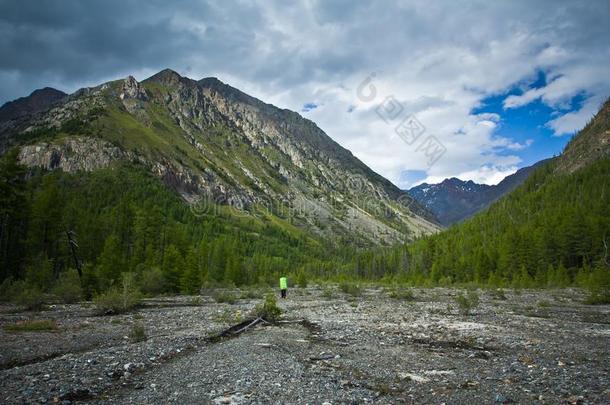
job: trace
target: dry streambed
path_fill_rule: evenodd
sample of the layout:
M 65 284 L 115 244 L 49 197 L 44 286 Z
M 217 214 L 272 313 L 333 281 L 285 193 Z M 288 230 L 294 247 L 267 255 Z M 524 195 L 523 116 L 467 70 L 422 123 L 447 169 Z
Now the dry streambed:
M 446 289 L 413 290 L 416 299 L 392 298 L 382 289 L 368 289 L 358 296 L 314 288 L 290 291 L 289 299 L 281 302 L 284 322 L 272 326 L 261 322 L 233 337 L 209 339 L 230 326 L 241 322 L 259 300 L 247 298 L 232 304 L 216 302 L 210 298 L 177 297 L 148 300 L 142 308 L 132 314 L 96 317 L 86 305 L 57 306 L 38 313 L 17 312 L 13 306 L 0 308 L 0 401 L 4 403 L 68 402 L 157 403 L 171 402 L 194 403 L 325 403 L 364 402 L 393 403 L 482 403 L 610 403 L 610 306 L 584 306 L 578 290 L 506 292 L 504 296 L 479 290 L 480 304 L 469 316 L 459 312 L 455 300 L 458 290 Z M 49 330 L 25 331 L 10 326 L 31 319 L 54 321 Z M 143 325 L 148 339 L 136 343 L 131 335 L 135 324 Z

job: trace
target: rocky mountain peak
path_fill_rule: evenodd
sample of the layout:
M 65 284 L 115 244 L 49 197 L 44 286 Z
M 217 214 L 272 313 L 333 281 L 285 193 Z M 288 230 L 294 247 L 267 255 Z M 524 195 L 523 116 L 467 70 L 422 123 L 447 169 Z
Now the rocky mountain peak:
M 66 97 L 67 94 L 59 90 L 49 87 L 45 87 L 45 88 L 34 90 L 29 96 L 20 98 L 6 103 L 0 108 L 0 121 L 7 121 L 27 115 L 37 113 L 45 110 L 51 106 L 56 102 Z
M 435 232 L 440 228 L 434 217 L 404 192 L 369 168 L 325 134 L 316 124 L 294 112 L 267 104 L 212 77 L 197 81 L 184 77 L 168 68 L 141 82 L 131 77 L 74 93 L 61 104 L 41 116 L 24 119 L 20 126 L 7 127 L 3 133 L 7 144 L 19 142 L 19 138 L 28 139 L 21 157 L 22 163 L 47 169 L 78 170 L 94 170 L 112 165 L 113 160 L 139 162 L 189 203 L 204 198 L 243 207 L 280 205 L 281 209 L 297 210 L 296 224 L 320 234 L 331 235 L 352 235 L 356 240 L 377 243 L 400 241 Z M 30 128 L 57 133 L 59 139 L 44 144 L 29 135 L 22 137 Z M 89 134 L 109 143 L 91 143 L 86 140 Z
M 122 100 L 128 98 L 137 99 L 143 101 L 149 99 L 145 89 L 141 86 L 139 82 L 132 76 L 128 76 L 124 81 L 122 89 L 122 93 L 118 97 Z
M 145 80 L 155 82 L 168 86 L 174 86 L 184 81 L 185 78 L 173 70 L 168 68 L 167 68 Z
M 423 183 L 412 188 L 408 191 L 417 201 L 431 211 L 443 225 L 448 226 L 464 219 L 487 207 L 492 203 L 522 184 L 536 167 L 548 161 L 544 160 L 532 166 L 523 168 L 508 176 L 496 185 L 478 184 L 471 180 L 464 181 L 454 177 L 448 178 L 437 184 L 431 184 Z

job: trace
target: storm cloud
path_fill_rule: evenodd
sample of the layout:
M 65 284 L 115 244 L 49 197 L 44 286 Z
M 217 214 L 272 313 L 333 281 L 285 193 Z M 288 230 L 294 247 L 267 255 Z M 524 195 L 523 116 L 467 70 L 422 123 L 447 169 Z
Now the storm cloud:
M 288 3 L 272 1 L 80 1 L 74 0 L 29 2 L 0 0 L 0 103 L 29 94 L 33 89 L 50 86 L 69 92 L 132 74 L 139 80 L 168 67 L 195 79 L 213 76 L 275 105 L 301 112 L 374 169 L 402 187 L 412 183 L 404 173 L 419 171 L 430 181 L 452 176 L 492 183 L 522 165 L 521 151 L 545 141 L 544 136 L 563 136 L 580 128 L 610 93 L 610 23 L 610 2 L 536 1 L 463 1 L 297 1 Z M 409 114 L 413 114 L 447 150 L 432 166 L 428 158 L 414 146 L 406 144 L 376 112 L 380 103 L 391 95 Z M 553 110 L 540 136 L 526 140 L 497 133 L 505 118 L 503 112 L 494 118 L 476 111 L 488 97 L 503 96 L 503 110 L 507 112 L 539 102 Z M 356 87 L 372 74 L 378 99 L 365 103 L 356 96 Z M 536 83 L 542 71 L 546 81 Z

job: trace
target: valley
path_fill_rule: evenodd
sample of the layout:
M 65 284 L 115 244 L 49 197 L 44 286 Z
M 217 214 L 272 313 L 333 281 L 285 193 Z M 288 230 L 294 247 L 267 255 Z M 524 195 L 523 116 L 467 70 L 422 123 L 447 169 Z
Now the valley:
M 279 2 L 186 0 L 180 2 L 64 0 L 34 2 L 0 1 L 0 304 L 0 404 L 472 404 L 610 404 L 610 52 L 610 1 L 504 1 L 293 1 L 289 7 Z

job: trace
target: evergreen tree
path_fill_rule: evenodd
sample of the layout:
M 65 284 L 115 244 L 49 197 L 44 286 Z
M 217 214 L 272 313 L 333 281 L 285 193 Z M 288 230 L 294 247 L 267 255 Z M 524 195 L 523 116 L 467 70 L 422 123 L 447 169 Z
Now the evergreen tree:
M 187 294 L 193 294 L 198 293 L 201 288 L 202 284 L 202 276 L 199 265 L 197 256 L 193 248 L 189 250 L 185 259 L 185 268 L 180 279 L 181 292 Z
M 171 244 L 167 247 L 164 257 L 162 271 L 169 291 L 174 292 L 178 292 L 180 289 L 180 281 L 184 268 L 184 260 L 181 254 L 175 245 Z
M 119 238 L 115 234 L 111 234 L 105 239 L 104 247 L 98 261 L 97 274 L 104 287 L 106 288 L 110 285 L 117 284 L 120 280 L 120 275 L 125 269 Z

